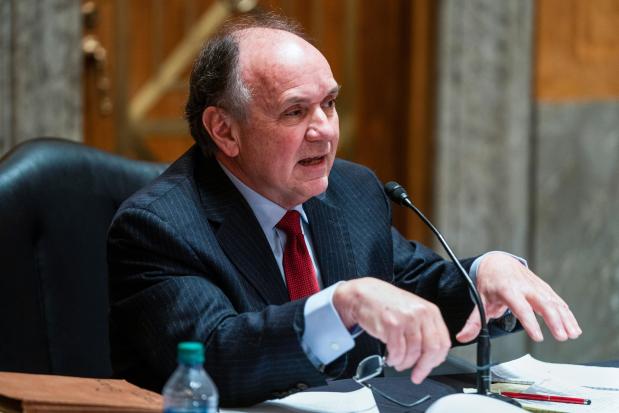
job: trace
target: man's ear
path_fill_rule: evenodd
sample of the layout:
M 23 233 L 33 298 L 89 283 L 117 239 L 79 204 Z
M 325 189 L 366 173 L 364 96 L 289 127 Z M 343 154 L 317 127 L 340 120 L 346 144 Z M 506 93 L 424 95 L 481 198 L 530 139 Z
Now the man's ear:
M 239 144 L 237 134 L 233 132 L 233 123 L 234 121 L 223 109 L 212 106 L 208 106 L 202 113 L 202 121 L 203 125 L 221 152 L 229 157 L 236 157 L 239 152 Z

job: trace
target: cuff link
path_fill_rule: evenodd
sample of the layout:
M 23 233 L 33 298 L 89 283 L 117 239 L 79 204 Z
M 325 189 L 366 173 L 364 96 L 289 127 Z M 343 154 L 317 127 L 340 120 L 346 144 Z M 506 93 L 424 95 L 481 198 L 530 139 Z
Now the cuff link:
M 508 309 L 505 313 L 497 322 L 500 328 L 507 332 L 512 332 L 516 328 L 517 322 L 518 321 L 515 315 Z

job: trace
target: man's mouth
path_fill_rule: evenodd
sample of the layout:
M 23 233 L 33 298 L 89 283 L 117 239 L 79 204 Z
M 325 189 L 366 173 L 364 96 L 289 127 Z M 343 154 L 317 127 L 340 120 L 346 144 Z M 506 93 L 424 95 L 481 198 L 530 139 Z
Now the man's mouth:
M 303 166 L 308 166 L 317 165 L 321 163 L 325 160 L 326 156 L 322 155 L 324 156 L 322 156 L 307 158 L 300 160 L 299 163 Z

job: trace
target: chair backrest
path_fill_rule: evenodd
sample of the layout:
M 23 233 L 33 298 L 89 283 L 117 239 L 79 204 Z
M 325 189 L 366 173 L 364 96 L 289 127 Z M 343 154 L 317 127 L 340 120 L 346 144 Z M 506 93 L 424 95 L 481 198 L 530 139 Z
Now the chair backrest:
M 96 377 L 108 377 L 112 373 L 109 353 L 106 242 L 107 229 L 116 210 L 123 201 L 162 172 L 166 165 L 125 159 L 75 142 L 52 138 L 39 138 L 19 145 L 0 160 L 0 370 Z

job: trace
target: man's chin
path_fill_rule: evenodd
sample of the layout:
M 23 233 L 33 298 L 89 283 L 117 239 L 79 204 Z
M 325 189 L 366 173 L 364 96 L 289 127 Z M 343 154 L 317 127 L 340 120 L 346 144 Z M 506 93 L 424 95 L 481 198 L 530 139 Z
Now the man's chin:
M 308 199 L 317 196 L 326 192 L 328 185 L 328 176 L 323 176 L 323 177 L 315 179 L 305 183 L 303 190 L 304 195 Z

